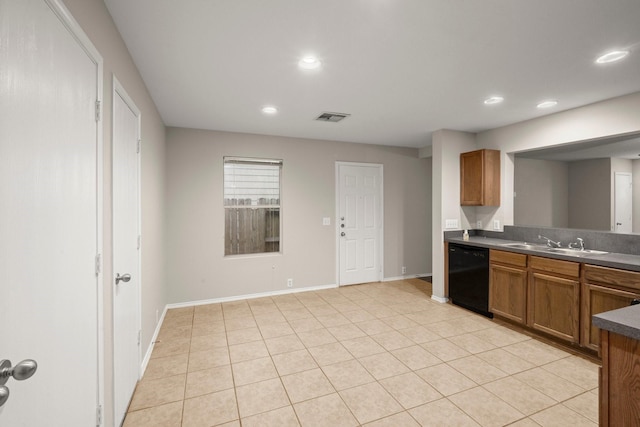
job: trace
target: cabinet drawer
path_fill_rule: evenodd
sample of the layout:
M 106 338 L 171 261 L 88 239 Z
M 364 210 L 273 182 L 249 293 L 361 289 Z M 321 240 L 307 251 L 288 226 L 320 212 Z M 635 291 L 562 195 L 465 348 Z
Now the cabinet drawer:
M 640 272 L 635 272 L 604 267 L 589 265 L 585 264 L 584 267 L 585 280 L 590 283 L 597 283 L 611 285 L 636 290 L 640 290 Z
M 527 255 L 523 254 L 504 251 L 496 250 L 490 250 L 490 262 L 496 262 L 521 267 L 526 267 L 527 263 Z
M 580 273 L 580 264 L 576 262 L 565 261 L 553 259 L 534 256 L 530 256 L 530 267 L 535 270 L 544 271 L 567 276 L 578 278 Z

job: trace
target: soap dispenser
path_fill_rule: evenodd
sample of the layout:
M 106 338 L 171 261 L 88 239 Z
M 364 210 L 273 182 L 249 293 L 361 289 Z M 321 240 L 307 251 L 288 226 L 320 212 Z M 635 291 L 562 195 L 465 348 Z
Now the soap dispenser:
M 469 234 L 467 230 L 465 229 L 463 232 L 462 237 L 463 235 L 463 241 L 469 241 Z

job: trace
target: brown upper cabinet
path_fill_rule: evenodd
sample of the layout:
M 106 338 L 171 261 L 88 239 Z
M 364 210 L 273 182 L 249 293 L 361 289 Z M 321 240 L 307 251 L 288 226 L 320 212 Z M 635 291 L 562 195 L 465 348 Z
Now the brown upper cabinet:
M 461 189 L 461 206 L 500 206 L 500 150 L 493 150 L 483 149 L 465 153 L 461 153 L 460 157 Z

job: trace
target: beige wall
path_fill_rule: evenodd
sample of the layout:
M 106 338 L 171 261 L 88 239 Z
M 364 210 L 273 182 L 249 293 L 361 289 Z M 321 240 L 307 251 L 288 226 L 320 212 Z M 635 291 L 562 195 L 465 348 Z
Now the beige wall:
M 63 0 L 65 4 L 102 56 L 104 61 L 103 124 L 104 150 L 104 245 L 103 249 L 104 293 L 104 324 L 105 389 L 104 425 L 113 425 L 112 373 L 113 369 L 112 322 L 112 235 L 111 166 L 112 80 L 114 74 L 142 112 L 142 158 L 141 162 L 142 226 L 143 241 L 142 260 L 142 347 L 143 356 L 149 346 L 156 324 L 156 310 L 162 311 L 167 302 L 164 287 L 164 197 L 165 127 L 133 61 L 102 0 Z
M 431 273 L 430 235 L 431 160 L 418 158 L 418 150 L 368 145 L 177 128 L 167 128 L 167 200 L 168 230 L 166 243 L 168 263 L 169 300 L 176 303 L 266 292 L 287 290 L 286 281 L 292 277 L 295 288 L 336 284 L 335 171 L 335 161 L 347 161 L 384 164 L 384 277 L 400 276 L 403 264 L 407 267 L 407 274 Z M 224 226 L 222 170 L 224 156 L 240 156 L 284 159 L 282 184 L 283 254 L 224 258 Z M 331 226 L 322 226 L 322 217 L 331 217 Z
M 522 225 L 552 227 L 568 227 L 569 215 L 569 166 L 567 162 L 520 158 L 515 158 L 514 183 L 515 194 L 514 201 L 514 219 L 515 225 Z
M 612 198 L 611 189 L 611 159 L 603 158 L 569 162 L 569 228 L 610 231 Z

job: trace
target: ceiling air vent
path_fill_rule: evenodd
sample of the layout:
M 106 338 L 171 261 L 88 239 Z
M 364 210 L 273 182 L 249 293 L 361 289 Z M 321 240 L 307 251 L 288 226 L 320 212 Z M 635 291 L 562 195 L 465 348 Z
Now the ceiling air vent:
M 328 112 L 324 112 L 318 116 L 315 120 L 319 121 L 330 122 L 338 122 L 350 116 L 350 114 L 340 113 Z

